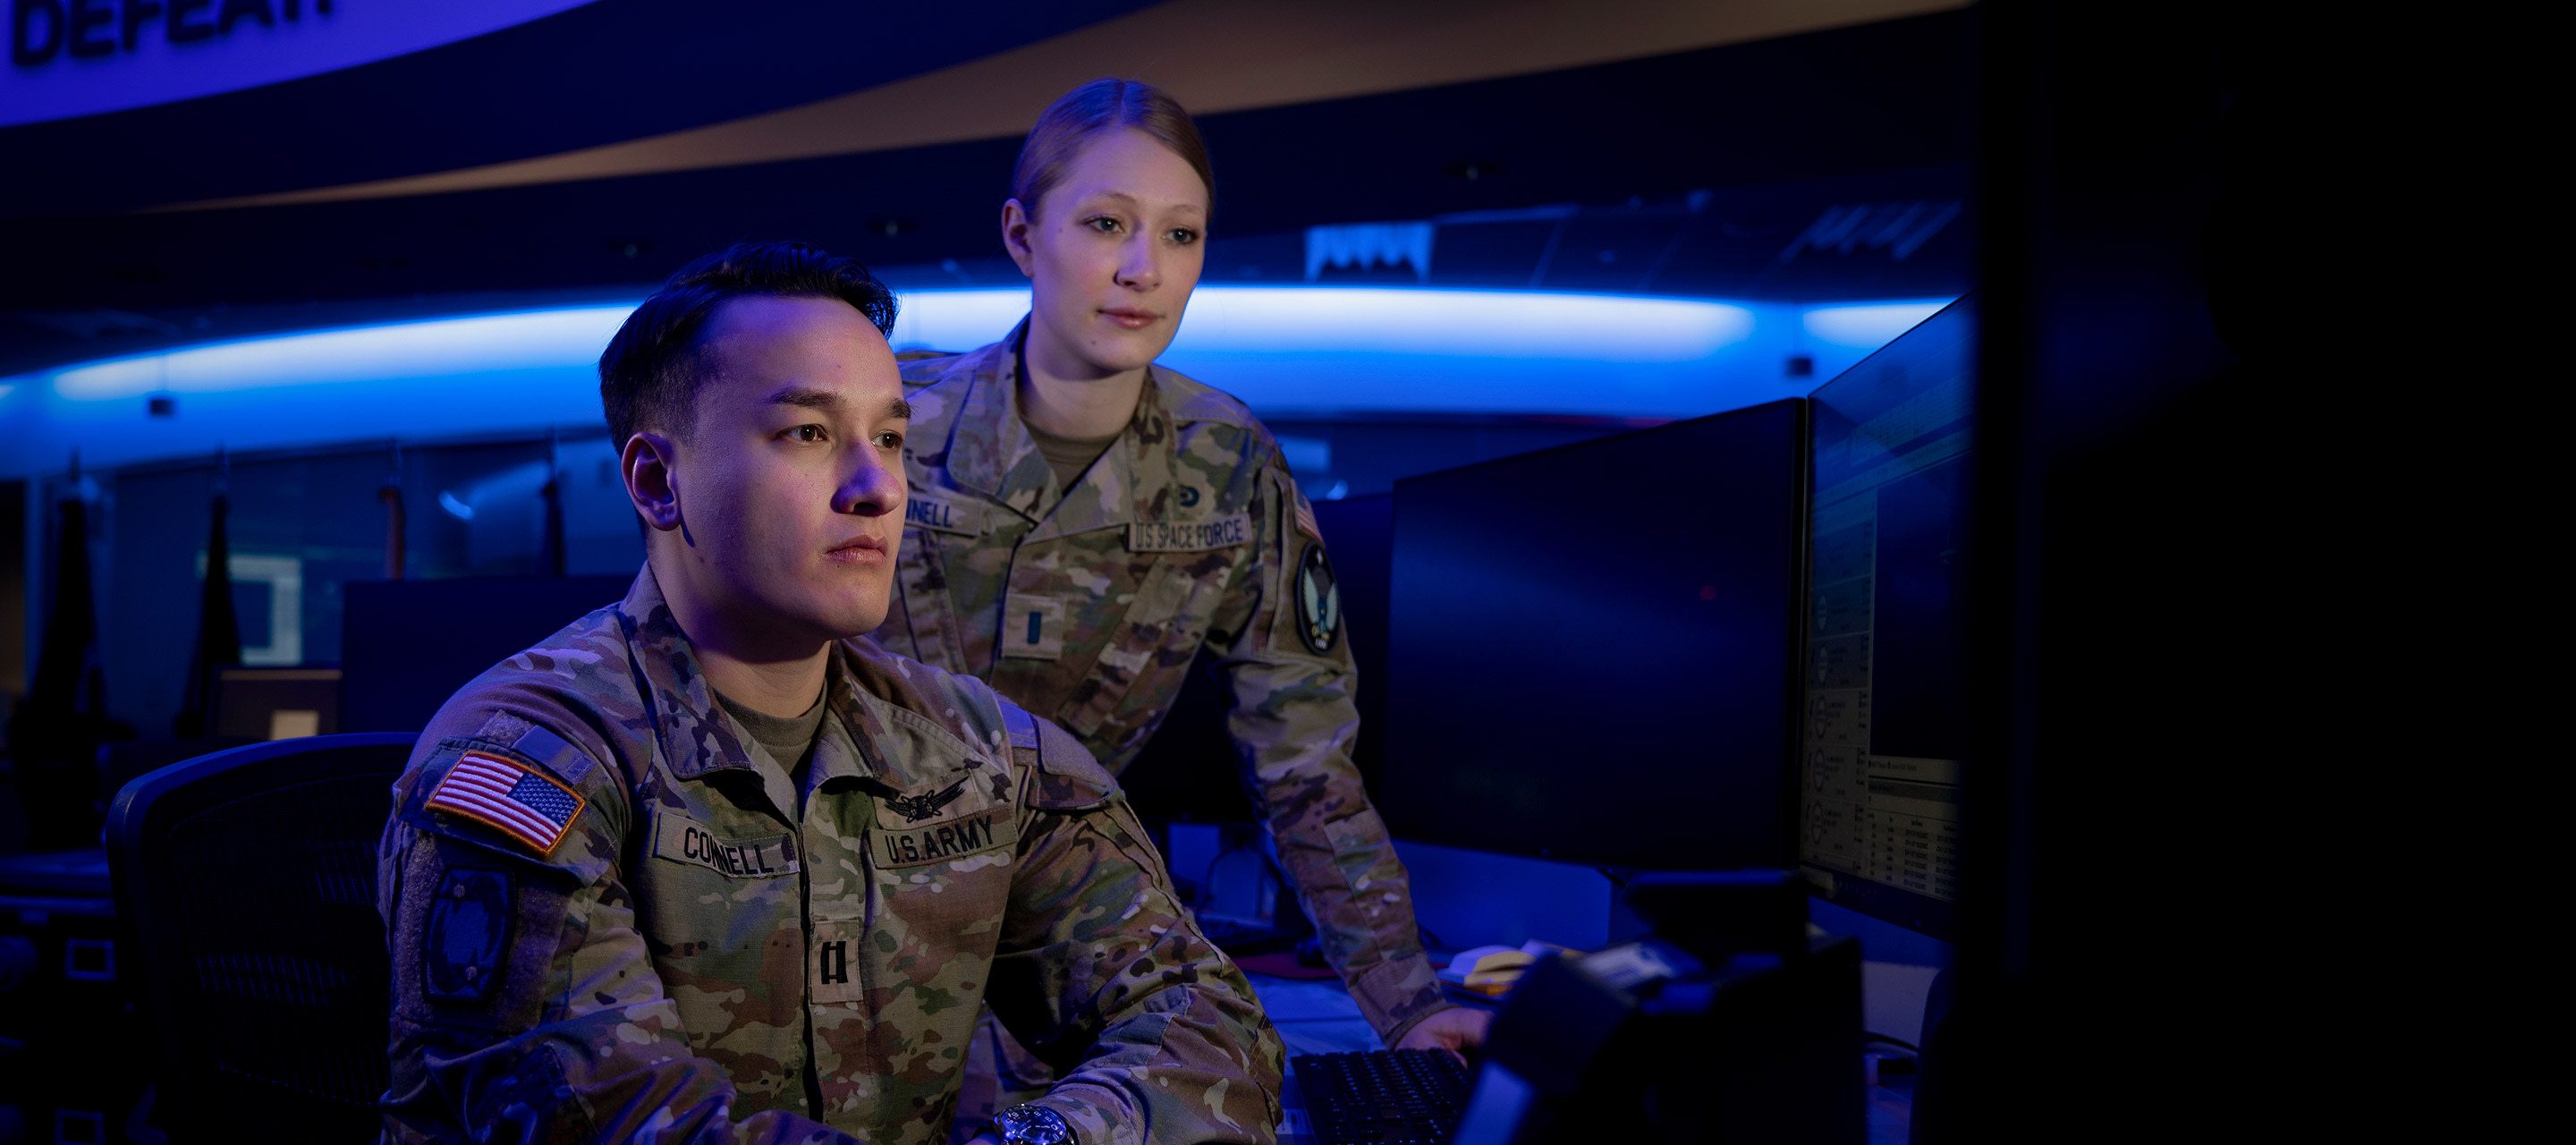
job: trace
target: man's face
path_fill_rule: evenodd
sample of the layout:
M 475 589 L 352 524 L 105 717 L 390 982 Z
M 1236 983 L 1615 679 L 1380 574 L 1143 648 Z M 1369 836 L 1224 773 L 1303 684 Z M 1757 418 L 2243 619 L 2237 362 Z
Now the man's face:
M 861 312 L 837 298 L 744 296 L 721 303 L 700 336 L 701 368 L 709 371 L 697 391 L 693 429 L 675 448 L 671 477 L 682 527 L 664 535 L 697 609 L 728 632 L 691 633 L 693 641 L 722 640 L 744 647 L 793 647 L 861 634 L 877 628 L 887 615 L 906 493 L 902 448 L 909 416 L 895 360 L 885 339 Z

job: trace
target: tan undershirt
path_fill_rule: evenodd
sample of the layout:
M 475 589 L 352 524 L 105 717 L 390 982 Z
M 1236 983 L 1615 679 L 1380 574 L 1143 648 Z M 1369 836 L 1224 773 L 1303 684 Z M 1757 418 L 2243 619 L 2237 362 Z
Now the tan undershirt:
M 749 708 L 710 688 L 717 701 L 790 776 L 801 790 L 805 771 L 825 713 L 827 686 L 805 713 L 794 717 L 778 717 Z
M 1062 437 L 1049 433 L 1023 418 L 1023 422 L 1056 477 L 1060 490 L 1070 490 L 1083 473 L 1116 441 L 1124 429 L 1096 439 L 1082 439 Z

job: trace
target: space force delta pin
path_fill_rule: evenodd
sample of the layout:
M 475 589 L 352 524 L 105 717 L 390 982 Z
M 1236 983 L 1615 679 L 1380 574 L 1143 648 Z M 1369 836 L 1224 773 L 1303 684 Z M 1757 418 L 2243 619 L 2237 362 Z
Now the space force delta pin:
M 1338 642 L 1341 615 L 1337 582 L 1323 547 L 1319 542 L 1309 542 L 1305 547 L 1297 570 L 1295 598 L 1298 610 L 1298 634 L 1310 652 L 1321 655 L 1331 652 Z

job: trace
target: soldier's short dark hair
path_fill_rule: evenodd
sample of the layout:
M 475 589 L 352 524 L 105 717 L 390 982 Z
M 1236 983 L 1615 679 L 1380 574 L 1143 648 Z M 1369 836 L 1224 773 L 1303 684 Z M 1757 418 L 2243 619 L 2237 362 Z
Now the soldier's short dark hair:
M 707 320 L 721 302 L 738 296 L 838 297 L 863 313 L 882 333 L 891 334 L 897 311 L 895 295 L 855 259 L 836 257 L 811 244 L 799 242 L 740 243 L 686 264 L 628 316 L 599 359 L 600 394 L 613 441 L 620 448 L 639 430 L 654 429 L 686 439 L 692 428 L 694 398 L 704 374 L 695 343 Z

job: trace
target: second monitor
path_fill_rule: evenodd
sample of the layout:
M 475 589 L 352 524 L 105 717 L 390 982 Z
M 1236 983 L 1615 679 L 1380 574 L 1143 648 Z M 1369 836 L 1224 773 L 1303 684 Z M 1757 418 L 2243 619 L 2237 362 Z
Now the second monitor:
M 1791 863 L 1794 697 L 1804 523 L 1806 402 L 1793 399 L 1397 482 L 1384 735 L 1374 793 L 1382 813 L 1400 837 L 1564 861 L 1663 869 L 1726 869 Z

